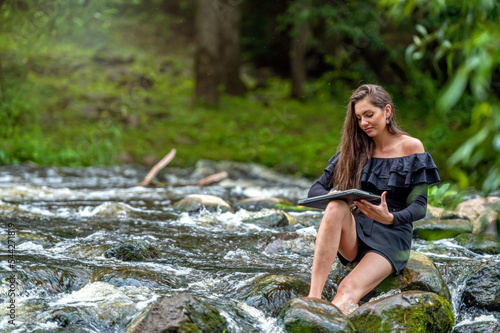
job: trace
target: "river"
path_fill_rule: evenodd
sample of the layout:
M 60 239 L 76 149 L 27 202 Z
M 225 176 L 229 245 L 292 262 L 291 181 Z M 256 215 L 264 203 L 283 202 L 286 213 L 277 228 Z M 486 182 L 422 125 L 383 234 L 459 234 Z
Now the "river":
M 161 174 L 160 180 L 172 184 L 164 187 L 138 187 L 148 170 L 140 167 L 43 168 L 27 165 L 0 167 L 0 207 L 2 248 L 0 332 L 121 332 L 148 305 L 160 298 L 184 292 L 198 296 L 218 309 L 226 321 L 230 332 L 282 332 L 275 319 L 241 301 L 241 291 L 257 278 L 269 274 L 282 274 L 292 276 L 308 282 L 313 256 L 293 253 L 269 253 L 263 250 L 268 243 L 283 233 L 295 232 L 305 235 L 315 235 L 316 228 L 299 224 L 283 228 L 269 228 L 244 222 L 249 213 L 243 209 L 233 212 L 205 212 L 190 214 L 174 211 L 172 204 L 190 194 L 209 194 L 219 196 L 233 204 L 243 198 L 276 196 L 295 202 L 306 195 L 312 181 L 277 174 L 261 166 L 200 161 L 196 167 L 187 169 L 167 168 Z M 450 239 L 431 242 L 414 239 L 413 250 L 427 254 L 439 269 L 450 289 L 457 326 L 473 321 L 497 321 L 494 313 L 461 307 L 461 297 L 466 277 L 483 262 L 490 260 L 500 261 L 500 255 L 479 255 L 459 246 Z M 162 259 L 140 262 L 127 262 L 103 257 L 105 249 L 130 240 L 144 240 L 156 246 L 162 253 Z M 194 180 L 225 168 L 230 171 L 230 177 L 218 184 L 204 187 L 194 186 L 174 186 Z M 298 218 L 321 219 L 321 212 L 289 213 Z M 13 276 L 16 280 L 14 297 L 8 296 L 11 285 L 7 279 Z M 15 304 L 15 319 L 12 323 L 9 304 Z

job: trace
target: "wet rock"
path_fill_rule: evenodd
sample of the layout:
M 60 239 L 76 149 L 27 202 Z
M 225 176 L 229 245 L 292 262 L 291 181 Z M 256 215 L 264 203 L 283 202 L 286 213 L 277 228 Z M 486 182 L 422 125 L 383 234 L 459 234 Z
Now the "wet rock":
M 470 233 L 472 230 L 471 222 L 469 220 L 457 219 L 431 219 L 427 220 L 423 219 L 425 220 L 420 220 L 413 223 L 414 229 L 413 233 L 415 237 L 422 239 L 429 240 L 436 240 L 446 238 L 451 238 L 457 235 L 464 233 Z
M 496 321 L 484 321 L 474 322 L 458 325 L 453 329 L 453 333 L 483 333 L 500 332 L 500 322 Z
M 124 267 L 104 267 L 94 272 L 91 279 L 94 282 L 98 281 L 108 283 L 117 287 L 130 286 L 136 287 L 159 288 L 179 288 L 186 285 L 174 275 L 166 273 L 164 274 L 160 273 L 133 267 L 126 266 Z
M 500 204 L 500 197 L 494 197 L 490 196 L 485 198 L 477 198 L 469 200 L 463 202 L 458 205 L 456 211 L 464 214 L 468 216 L 470 220 L 474 220 L 480 215 L 484 213 L 491 208 L 491 206 Z
M 197 212 L 204 209 L 208 211 L 212 211 L 231 212 L 233 208 L 226 201 L 219 197 L 211 195 L 206 195 L 192 194 L 177 202 L 173 205 L 174 209 L 178 211 L 189 212 Z
M 472 233 L 473 233 L 477 234 L 482 232 L 485 231 L 488 226 L 496 221 L 499 217 L 498 213 L 494 210 L 490 208 L 487 208 L 487 209 L 471 221 L 472 227 Z
M 276 198 L 248 198 L 238 201 L 235 205 L 236 209 L 244 209 L 250 211 L 259 211 L 264 208 L 269 208 L 269 209 L 273 208 L 277 205 L 292 205 L 290 201 L 284 199 Z
M 492 311 L 500 311 L 500 263 L 492 261 L 481 266 L 478 271 L 467 280 L 463 295 L 463 301 L 466 305 L 489 310 Z
M 272 241 L 265 247 L 264 252 L 270 254 L 286 254 L 293 253 L 301 255 L 313 255 L 315 247 L 315 238 L 311 236 L 302 237 L 296 234 L 293 236 L 282 236 Z
M 142 261 L 150 259 L 156 259 L 161 257 L 161 252 L 154 246 L 143 240 L 133 240 L 107 250 L 103 253 L 106 258 L 114 257 L 120 260 L 125 261 Z
M 186 294 L 180 294 L 175 296 L 160 299 L 155 303 L 147 307 L 140 316 L 129 325 L 125 331 L 127 333 L 152 332 L 168 332 L 187 333 L 196 332 L 211 333 L 224 332 L 226 328 L 225 321 L 217 309 L 209 305 L 203 301 L 193 296 Z
M 309 227 L 313 226 L 314 227 L 319 228 L 323 215 L 323 213 L 311 212 L 311 211 L 307 213 L 292 213 L 290 214 L 294 220 L 295 224 L 299 224 L 304 226 L 305 227 Z
M 366 303 L 361 306 L 350 315 L 349 318 L 355 327 L 357 332 L 403 332 L 407 333 L 416 332 L 451 332 L 454 322 L 454 315 L 450 303 L 446 300 L 436 294 L 428 292 L 411 291 L 401 293 Z
M 279 315 L 279 321 L 284 327 L 287 332 L 314 333 L 345 332 L 355 332 L 354 326 L 347 317 L 342 314 L 340 310 L 329 302 L 316 298 L 303 297 L 301 298 L 296 298 L 287 303 L 283 310 Z
M 408 291 L 412 290 L 417 291 L 426 291 L 435 293 L 447 300 L 450 301 L 450 294 L 446 283 L 432 261 L 424 254 L 412 251 L 411 251 L 407 266 L 403 270 L 400 275 L 396 276 L 392 275 L 388 277 L 380 284 L 376 288 L 376 294 L 378 295 L 389 291 L 393 289 L 399 289 L 402 291 Z
M 248 217 L 241 220 L 246 223 L 250 223 L 258 225 L 265 227 L 285 227 L 294 224 L 293 218 L 287 213 L 283 211 L 274 209 L 262 209 L 261 211 L 251 215 Z
M 476 253 L 483 254 L 500 254 L 500 244 L 497 240 L 497 236 L 493 234 L 479 234 L 465 233 L 467 234 L 462 234 L 455 237 L 455 241 L 460 245 Z
M 249 305 L 259 309 L 268 315 L 277 316 L 283 308 L 287 302 L 294 298 L 307 296 L 309 289 L 309 285 L 306 283 L 298 279 L 284 275 L 266 275 L 266 276 L 259 278 L 253 282 L 250 290 L 241 298 Z

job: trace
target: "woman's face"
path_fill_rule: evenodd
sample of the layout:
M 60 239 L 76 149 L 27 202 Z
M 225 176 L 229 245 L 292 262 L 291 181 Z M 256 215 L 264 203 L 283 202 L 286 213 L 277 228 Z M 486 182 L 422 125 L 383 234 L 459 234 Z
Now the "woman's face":
M 366 98 L 357 102 L 354 107 L 355 111 L 355 116 L 357 120 L 359 126 L 368 136 L 372 137 L 376 136 L 380 134 L 385 130 L 386 126 L 386 118 L 389 117 L 391 110 L 391 105 L 386 105 L 384 110 L 370 103 L 369 99 Z

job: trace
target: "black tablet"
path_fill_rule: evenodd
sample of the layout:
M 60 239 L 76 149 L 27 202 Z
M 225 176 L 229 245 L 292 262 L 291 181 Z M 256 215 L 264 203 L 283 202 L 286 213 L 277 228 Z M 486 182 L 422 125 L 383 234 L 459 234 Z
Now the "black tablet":
M 328 204 L 331 200 L 342 200 L 346 201 L 349 205 L 353 203 L 354 200 L 359 200 L 364 199 L 368 201 L 376 200 L 381 198 L 381 196 L 365 191 L 357 189 L 350 189 L 345 191 L 333 192 L 323 195 L 300 200 L 298 201 L 298 205 L 316 208 L 325 209 Z

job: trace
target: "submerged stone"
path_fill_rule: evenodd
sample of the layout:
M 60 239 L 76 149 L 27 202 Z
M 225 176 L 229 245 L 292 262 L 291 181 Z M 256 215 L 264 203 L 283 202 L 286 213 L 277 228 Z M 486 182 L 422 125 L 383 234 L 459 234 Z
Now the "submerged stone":
M 342 314 L 342 312 L 330 302 L 316 298 L 303 297 L 301 298 L 296 298 L 287 303 L 279 315 L 279 321 L 284 327 L 287 332 L 300 333 L 319 333 L 342 332 L 355 332 L 355 328 L 348 318 Z
M 126 329 L 124 333 L 155 332 L 166 332 L 189 333 L 194 332 L 211 333 L 226 332 L 226 324 L 224 319 L 218 310 L 205 302 L 193 296 L 186 294 L 180 294 L 170 297 L 162 298 L 153 304 L 147 307 L 140 316 L 133 321 Z
M 117 287 L 130 286 L 137 287 L 160 288 L 179 288 L 186 285 L 174 275 L 167 273 L 162 273 L 146 270 L 142 268 L 126 266 L 122 267 L 118 266 L 119 267 L 103 267 L 93 273 L 92 281 L 106 282 Z
M 258 225 L 265 227 L 285 227 L 289 225 L 294 224 L 293 219 L 289 214 L 283 211 L 274 209 L 262 209 L 261 211 L 253 214 L 249 217 L 241 220 L 246 223 L 250 223 Z
M 458 325 L 453 329 L 453 333 L 485 333 L 500 332 L 500 322 L 495 320 L 493 321 L 477 321 L 464 324 Z
M 294 298 L 307 296 L 309 289 L 309 285 L 306 283 L 298 279 L 284 275 L 267 275 L 258 279 L 253 282 L 250 290 L 243 296 L 243 300 L 249 305 L 259 309 L 265 313 L 272 316 L 277 316 L 287 302 Z
M 156 259 L 161 257 L 161 252 L 154 246 L 143 240 L 134 240 L 122 244 L 118 246 L 110 248 L 103 253 L 106 258 L 114 257 L 120 260 L 125 261 L 142 261 L 150 259 Z
M 463 233 L 470 233 L 472 230 L 472 226 L 470 220 L 458 219 L 431 219 L 427 220 L 423 219 L 425 220 L 420 220 L 413 223 L 414 226 L 413 235 L 418 238 L 428 240 L 437 240 L 445 238 L 451 238 Z
M 226 201 L 219 197 L 212 195 L 208 195 L 192 194 L 181 200 L 175 203 L 173 206 L 175 210 L 185 212 L 197 212 L 205 209 L 206 210 L 211 212 L 215 211 L 228 212 L 232 212 L 232 207 Z
M 478 271 L 467 280 L 463 295 L 463 301 L 466 305 L 489 310 L 492 311 L 500 311 L 500 263 L 498 262 L 490 261 L 480 267 Z
M 268 208 L 269 209 L 273 208 L 277 205 L 292 205 L 290 201 L 284 199 L 271 197 L 272 198 L 249 198 L 238 201 L 235 205 L 236 209 L 244 209 L 250 211 L 259 211 L 264 208 Z
M 272 241 L 265 247 L 264 252 L 270 254 L 288 254 L 292 253 L 302 255 L 313 255 L 315 247 L 315 238 L 311 236 L 306 237 L 302 237 L 296 234 L 294 236 L 290 236 L 284 235 Z
M 407 291 L 402 293 L 383 298 L 372 302 L 365 303 L 352 313 L 349 318 L 354 325 L 357 332 L 403 332 L 407 333 L 418 332 L 451 332 L 454 324 L 454 315 L 450 303 L 446 300 L 436 294 L 428 292 L 412 291 Z
M 483 254 L 500 254 L 500 244 L 497 240 L 497 235 L 491 234 L 479 234 L 465 233 L 467 234 L 462 234 L 455 237 L 455 241 L 460 245 L 476 253 Z
M 446 283 L 432 261 L 424 254 L 413 251 L 411 251 L 407 266 L 402 271 L 398 276 L 392 275 L 388 277 L 380 284 L 376 288 L 376 295 L 390 291 L 392 289 L 399 289 L 402 291 L 416 290 L 421 291 L 426 291 L 435 293 L 447 300 L 450 301 L 450 294 Z

